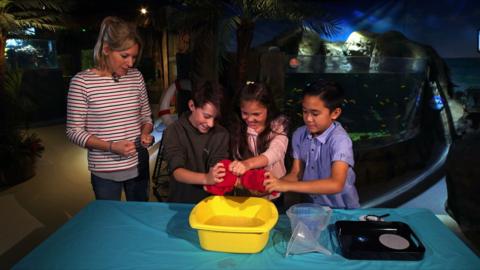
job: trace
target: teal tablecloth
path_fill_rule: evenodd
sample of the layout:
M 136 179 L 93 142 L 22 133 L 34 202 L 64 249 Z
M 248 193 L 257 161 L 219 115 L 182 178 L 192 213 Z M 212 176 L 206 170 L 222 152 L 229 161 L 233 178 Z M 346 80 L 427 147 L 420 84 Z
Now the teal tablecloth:
M 56 232 L 15 265 L 13 269 L 185 269 L 345 269 L 480 269 L 480 259 L 429 211 L 420 209 L 379 209 L 335 210 L 330 223 L 340 220 L 358 220 L 359 216 L 366 213 L 375 214 L 391 213 L 386 221 L 400 221 L 408 223 L 426 247 L 424 259 L 420 261 L 389 261 L 347 260 L 339 254 L 335 238 L 328 233 L 323 233 L 321 242 L 335 253 L 331 256 L 313 253 L 284 257 L 291 231 L 288 218 L 281 216 L 277 224 L 270 234 L 269 242 L 263 251 L 257 254 L 234 254 L 204 251 L 200 248 L 196 230 L 189 228 L 188 217 L 193 205 L 181 204 L 120 202 L 108 201 L 94 201 L 88 205 Z

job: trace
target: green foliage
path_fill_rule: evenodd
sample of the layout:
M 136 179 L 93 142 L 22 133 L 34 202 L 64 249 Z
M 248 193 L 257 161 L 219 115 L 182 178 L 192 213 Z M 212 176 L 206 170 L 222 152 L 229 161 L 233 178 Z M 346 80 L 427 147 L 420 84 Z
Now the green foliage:
M 44 148 L 37 135 L 28 132 L 28 116 L 34 108 L 34 104 L 21 86 L 23 74 L 22 70 L 15 70 L 5 73 L 5 54 L 1 50 L 0 55 L 0 103 L 2 114 L 2 124 L 0 128 L 0 184 L 7 183 L 12 183 L 10 178 L 28 171 L 27 166 L 31 165 L 43 152 Z M 24 36 L 23 30 L 30 27 L 52 31 L 65 28 L 62 20 L 64 12 L 68 10 L 70 1 L 66 0 L 0 0 L 0 48 L 5 48 L 6 37 L 13 35 L 19 37 Z
M 19 70 L 15 70 L 7 72 L 4 83 L 4 98 L 1 102 L 5 114 L 3 119 L 4 121 L 0 134 L 0 170 L 9 169 L 16 164 L 19 164 L 24 158 L 34 159 L 41 156 L 44 150 L 43 146 L 40 139 L 36 134 L 28 132 L 28 115 L 32 112 L 34 105 L 30 98 L 22 91 L 21 84 L 23 75 L 23 71 Z
M 389 135 L 387 132 L 383 131 L 379 131 L 377 132 L 350 132 L 349 135 L 351 138 L 353 142 L 369 140 L 374 139 L 383 138 Z
M 86 50 L 82 50 L 81 53 L 81 70 L 89 69 L 94 67 L 94 61 L 92 56 L 93 54 L 93 49 L 90 49 Z
M 4 168 L 8 168 L 10 164 L 16 164 L 19 159 L 26 158 L 39 158 L 42 156 L 44 149 L 41 139 L 34 133 L 30 133 L 23 131 L 16 130 L 13 132 L 9 132 L 6 134 L 1 134 L 2 141 L 0 144 L 0 169 Z
M 17 70 L 8 71 L 5 76 L 4 88 L 5 94 L 5 99 L 2 105 L 6 109 L 7 113 L 5 121 L 7 126 L 11 126 L 13 127 L 22 125 L 28 128 L 28 122 L 29 114 L 34 111 L 35 105 L 29 95 L 24 91 L 23 91 L 21 86 L 23 75 L 23 71 L 19 69 Z
M 304 124 L 303 120 L 302 109 L 302 97 L 303 89 L 296 88 L 286 90 L 286 94 L 285 101 L 284 111 L 286 115 L 290 120 L 290 124 L 289 128 L 292 132 L 296 129 Z
M 0 0 L 0 31 L 4 33 L 11 32 L 14 34 L 18 31 L 31 27 L 53 31 L 63 29 L 63 25 L 61 23 L 63 16 L 61 14 L 67 10 L 69 1 L 59 0 Z

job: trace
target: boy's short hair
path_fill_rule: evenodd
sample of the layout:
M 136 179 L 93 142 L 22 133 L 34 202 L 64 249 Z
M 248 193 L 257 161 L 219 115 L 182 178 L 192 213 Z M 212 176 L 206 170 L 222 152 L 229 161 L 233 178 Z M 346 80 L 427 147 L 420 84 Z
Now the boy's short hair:
M 219 84 L 214 82 L 208 81 L 198 84 L 194 89 L 192 95 L 192 99 L 195 107 L 202 107 L 209 102 L 214 105 L 220 115 L 222 100 L 223 102 L 223 91 L 224 93 L 223 87 Z
M 331 111 L 337 108 L 341 108 L 343 104 L 344 100 L 344 92 L 341 86 L 337 83 L 329 80 L 320 79 L 318 80 L 307 84 L 303 93 L 303 96 L 315 96 L 319 98 L 324 102 L 326 107 Z

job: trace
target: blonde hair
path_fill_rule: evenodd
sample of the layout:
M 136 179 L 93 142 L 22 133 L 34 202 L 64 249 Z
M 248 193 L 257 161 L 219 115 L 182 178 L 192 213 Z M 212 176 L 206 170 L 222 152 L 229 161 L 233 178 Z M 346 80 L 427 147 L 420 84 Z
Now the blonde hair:
M 106 61 L 107 57 L 104 53 L 104 44 L 107 44 L 110 49 L 114 51 L 119 51 L 128 49 L 138 43 L 139 49 L 139 53 L 135 62 L 136 65 L 141 56 L 142 42 L 140 37 L 137 32 L 135 25 L 131 24 L 120 18 L 112 16 L 108 17 L 104 18 L 101 24 L 100 31 L 94 49 L 94 63 L 97 68 L 101 70 L 105 70 L 109 68 Z

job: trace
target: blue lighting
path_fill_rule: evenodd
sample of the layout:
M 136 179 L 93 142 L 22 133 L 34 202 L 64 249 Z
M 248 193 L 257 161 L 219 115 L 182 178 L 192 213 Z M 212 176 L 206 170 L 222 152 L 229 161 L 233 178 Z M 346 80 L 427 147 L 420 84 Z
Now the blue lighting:
M 355 10 L 352 12 L 354 17 L 360 18 L 364 16 L 365 14 L 365 13 L 359 10 Z
M 480 52 L 480 30 L 478 30 L 477 35 L 477 51 Z
M 8 49 L 14 47 L 18 47 L 23 46 L 23 42 L 24 43 L 22 39 L 7 39 L 6 42 L 6 48 Z
M 443 98 L 439 95 L 434 95 L 431 100 L 430 103 L 430 107 L 431 105 L 432 109 L 438 110 L 442 110 L 444 107 L 444 103 Z
M 26 28 L 24 31 L 24 34 L 27 35 L 34 36 L 36 33 L 36 31 L 34 27 L 28 27 L 30 28 Z

